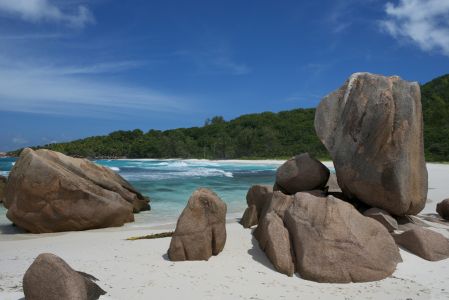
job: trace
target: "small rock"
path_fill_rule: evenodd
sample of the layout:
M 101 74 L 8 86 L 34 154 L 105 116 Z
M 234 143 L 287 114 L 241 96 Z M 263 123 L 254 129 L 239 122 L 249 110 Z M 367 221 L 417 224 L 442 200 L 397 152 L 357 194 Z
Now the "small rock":
M 393 233 L 391 234 L 397 244 L 401 246 L 424 259 L 431 261 L 437 261 L 445 259 L 449 257 L 449 241 L 441 234 L 431 230 L 417 227 L 401 233 Z
M 324 188 L 329 178 L 329 169 L 325 166 L 312 155 L 308 153 L 304 153 L 288 160 L 276 170 L 276 183 L 292 195 L 298 192 L 320 189 Z
M 389 232 L 393 231 L 398 229 L 398 224 L 396 220 L 387 212 L 384 210 L 377 208 L 371 208 L 364 212 L 363 215 L 374 219 L 386 227 Z
M 133 213 L 139 213 L 142 211 L 149 211 L 151 210 L 151 206 L 150 205 L 147 201 L 143 200 L 135 199 L 133 203 Z
M 91 280 L 96 278 L 91 275 L 73 270 L 66 262 L 56 255 L 49 253 L 44 253 L 39 255 L 27 270 L 23 278 L 23 289 L 26 300 L 55 300 L 68 299 L 91 300 L 99 299 L 100 296 L 107 293 Z
M 246 209 L 240 222 L 243 226 L 245 228 L 250 228 L 250 227 L 258 224 L 258 219 L 256 206 L 255 205 L 251 205 Z
M 249 208 L 252 204 L 256 207 L 257 213 L 257 219 L 259 219 L 264 206 L 271 199 L 273 192 L 273 187 L 268 185 L 252 185 L 248 191 L 246 198 L 248 206 Z
M 449 198 L 448 198 L 437 204 L 436 212 L 443 218 L 447 220 L 449 220 Z

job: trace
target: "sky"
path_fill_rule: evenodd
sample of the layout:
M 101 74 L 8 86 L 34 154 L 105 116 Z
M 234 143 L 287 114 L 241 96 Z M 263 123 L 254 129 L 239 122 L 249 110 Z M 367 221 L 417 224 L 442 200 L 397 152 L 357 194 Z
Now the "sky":
M 405 80 L 425 83 L 449 72 L 449 0 L 401 0 L 397 1 L 363 0 L 282 1 L 248 0 L 205 1 L 201 0 L 180 1 L 44 0 L 0 0 L 0 152 L 55 142 L 66 142 L 95 135 L 105 135 L 117 130 L 161 130 L 204 126 L 205 119 L 221 115 L 228 121 L 244 114 L 315 107 L 324 96 L 340 87 L 354 72 L 368 72 L 390 76 L 398 75 Z

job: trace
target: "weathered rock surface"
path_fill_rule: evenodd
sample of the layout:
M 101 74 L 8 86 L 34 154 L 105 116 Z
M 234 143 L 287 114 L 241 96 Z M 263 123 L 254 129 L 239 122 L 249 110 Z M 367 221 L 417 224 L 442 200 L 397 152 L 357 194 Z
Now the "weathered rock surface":
M 185 208 L 178 219 L 176 228 L 172 237 L 168 253 L 170 260 L 174 261 L 197 260 L 207 260 L 213 255 L 219 254 L 224 248 L 226 241 L 226 219 L 227 205 L 214 192 L 209 189 L 199 187 L 190 198 Z
M 66 262 L 56 255 L 49 253 L 44 253 L 39 255 L 27 270 L 23 278 L 23 289 L 26 300 L 54 300 L 69 299 L 92 300 L 99 299 L 100 296 L 107 293 L 90 279 L 97 280 L 91 275 L 73 270 Z
M 431 230 L 417 227 L 401 233 L 392 233 L 392 235 L 397 244 L 414 253 L 424 259 L 431 261 L 437 261 L 445 259 L 449 257 L 449 241 L 441 234 Z
M 324 188 L 329 178 L 329 169 L 316 159 L 310 153 L 305 153 L 291 158 L 278 168 L 276 172 L 276 183 L 291 194 L 299 192 L 320 189 Z
M 273 187 L 268 185 L 252 185 L 248 191 L 246 198 L 248 207 L 252 206 L 253 204 L 256 208 L 257 212 L 257 218 L 259 219 L 263 208 L 268 201 L 270 200 L 273 193 Z
M 337 180 L 337 176 L 333 173 L 330 173 L 330 175 L 327 183 L 326 184 L 329 188 L 328 187 L 328 192 L 337 193 L 341 193 L 342 191 L 338 184 Z
M 6 184 L 7 178 L 5 176 L 1 175 L 0 176 L 0 203 L 4 202 L 3 201 L 2 198 L 3 200 L 4 189 Z
M 449 198 L 448 198 L 437 204 L 436 212 L 443 218 L 447 220 L 449 220 Z
M 387 212 L 381 209 L 377 208 L 372 208 L 370 209 L 369 209 L 363 213 L 364 216 L 369 217 L 377 221 L 387 228 L 386 229 L 390 232 L 398 229 L 398 224 L 396 220 Z
M 258 224 L 258 220 L 257 209 L 255 205 L 250 205 L 245 211 L 240 222 L 243 226 L 245 228 L 250 228 L 250 227 Z
M 71 158 L 59 153 L 48 150 L 41 150 L 33 151 L 27 147 L 22 153 L 10 172 L 4 193 L 5 207 L 8 208 L 7 217 L 14 223 L 20 227 L 34 233 L 69 231 L 121 226 L 125 223 L 134 221 L 133 210 L 133 201 L 142 197 L 130 184 L 114 171 L 84 159 Z
M 272 198 L 264 209 L 254 234 L 260 246 L 278 271 L 291 276 L 295 266 L 302 278 L 318 282 L 338 283 L 374 281 L 383 279 L 389 276 L 395 271 L 397 263 L 402 261 L 397 246 L 384 226 L 374 220 L 364 217 L 351 205 L 332 196 L 324 197 L 316 197 L 308 193 L 298 193 L 294 195 L 286 195 L 280 192 L 274 192 Z
M 318 136 L 331 154 L 336 171 L 338 183 L 345 195 L 351 199 L 357 198 L 371 206 L 378 207 L 396 215 L 416 215 L 423 209 L 426 202 L 428 186 L 428 176 L 424 158 L 422 113 L 420 88 L 417 82 L 407 82 L 396 76 L 387 77 L 368 73 L 355 73 L 339 89 L 324 97 L 317 107 L 315 119 L 315 128 Z

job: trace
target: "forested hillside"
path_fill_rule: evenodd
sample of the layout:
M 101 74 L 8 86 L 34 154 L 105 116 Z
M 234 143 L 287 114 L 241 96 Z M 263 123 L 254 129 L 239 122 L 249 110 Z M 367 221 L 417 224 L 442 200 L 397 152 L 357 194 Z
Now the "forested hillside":
M 71 155 L 87 157 L 114 156 L 136 158 L 218 158 L 222 159 L 260 157 L 272 158 L 277 157 L 288 157 L 305 152 L 309 152 L 320 158 L 330 158 L 325 148 L 316 136 L 314 125 L 315 108 L 309 109 L 296 109 L 277 113 L 267 112 L 256 114 L 244 115 L 228 122 L 219 116 L 206 120 L 203 127 L 182 128 L 164 131 L 152 130 L 145 133 L 138 129 L 131 131 L 115 131 L 106 136 L 91 137 L 66 143 L 56 143 L 39 147 L 33 147 L 33 149 L 45 148 Z
M 208 158 L 213 159 L 290 157 L 301 153 L 308 152 L 319 158 L 326 159 L 331 157 L 316 135 L 314 127 L 315 108 L 308 109 L 296 109 L 289 111 L 282 111 L 278 113 L 266 112 L 255 114 L 244 115 L 230 121 L 225 121 L 220 115 L 206 120 L 203 127 L 182 128 L 164 131 L 156 130 L 151 130 L 145 133 L 138 129 L 131 131 L 115 131 L 106 136 L 96 136 L 65 143 L 56 143 L 39 147 L 31 147 L 35 149 L 45 148 L 74 156 L 93 157 L 166 158 Z M 424 124 L 425 155 L 427 161 L 449 161 L 449 74 L 433 80 L 421 86 Z M 20 149 L 12 152 L 20 153 Z
M 437 78 L 421 86 L 422 103 L 423 107 L 424 129 L 425 152 L 426 160 L 429 161 L 449 161 L 449 74 Z

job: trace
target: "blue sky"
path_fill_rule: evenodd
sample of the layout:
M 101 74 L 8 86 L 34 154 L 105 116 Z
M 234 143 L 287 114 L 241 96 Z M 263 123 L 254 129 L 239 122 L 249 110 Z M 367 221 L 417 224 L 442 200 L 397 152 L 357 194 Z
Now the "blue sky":
M 0 152 L 34 145 L 68 141 L 95 135 L 104 135 L 116 130 L 143 130 L 203 126 L 205 119 L 220 115 L 229 120 L 244 114 L 315 107 L 324 96 L 336 89 L 353 73 L 360 72 L 400 76 L 406 80 L 424 83 L 449 72 L 449 0 L 411 0 L 389 1 L 371 0 L 293 1 L 235 0 L 217 1 L 152 1 L 144 0 L 122 1 L 98 0 L 0 0 Z

